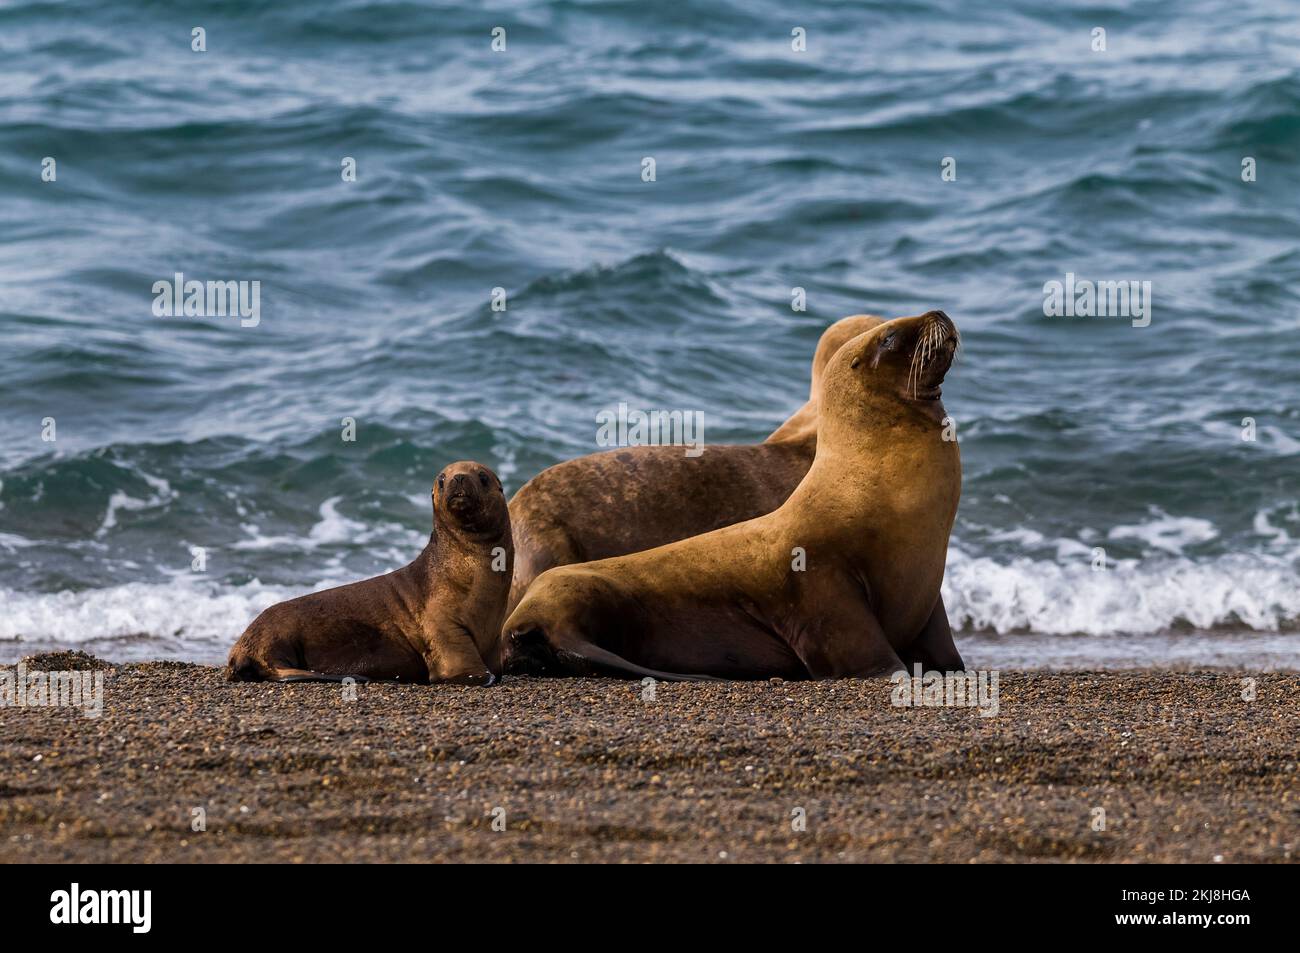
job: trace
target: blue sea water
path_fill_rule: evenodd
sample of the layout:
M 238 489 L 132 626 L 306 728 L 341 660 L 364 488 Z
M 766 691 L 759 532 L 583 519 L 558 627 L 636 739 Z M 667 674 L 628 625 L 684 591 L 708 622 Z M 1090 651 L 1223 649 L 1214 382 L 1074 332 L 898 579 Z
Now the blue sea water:
M 617 405 L 703 411 L 708 442 L 757 442 L 805 399 L 810 354 L 823 327 L 844 314 L 947 311 L 962 328 L 965 348 L 944 389 L 961 441 L 966 480 L 944 590 L 968 662 L 989 665 L 1242 664 L 1300 668 L 1300 16 L 1294 2 L 820 3 L 583 1 L 459 4 L 330 0 L 201 4 L 13 1 L 0 14 L 0 659 L 51 646 L 83 647 L 107 657 L 218 660 L 256 611 L 284 597 L 404 564 L 428 536 L 428 487 L 440 466 L 465 457 L 489 463 L 512 491 L 545 466 L 596 450 L 597 413 Z M 180 272 L 188 279 L 260 281 L 259 320 L 155 315 L 153 285 Z M 1044 285 L 1070 274 L 1081 280 L 1151 282 L 1149 319 L 1046 316 Z

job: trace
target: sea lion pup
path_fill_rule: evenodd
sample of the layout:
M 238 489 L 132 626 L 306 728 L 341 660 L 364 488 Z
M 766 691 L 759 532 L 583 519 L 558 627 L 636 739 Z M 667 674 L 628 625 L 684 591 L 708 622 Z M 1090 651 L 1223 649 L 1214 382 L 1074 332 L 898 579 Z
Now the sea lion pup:
M 809 400 L 760 445 L 708 445 L 699 456 L 687 457 L 682 446 L 634 446 L 588 455 L 552 466 L 531 479 L 513 497 L 509 505 L 517 556 L 508 607 L 512 610 L 534 579 L 548 568 L 642 551 L 771 512 L 783 503 L 809 469 L 815 452 L 817 409 L 823 371 L 832 356 L 846 342 L 884 321 L 881 317 L 863 314 L 842 318 L 822 333 L 813 359 Z
M 500 481 L 489 468 L 473 462 L 457 462 L 443 469 L 432 488 L 433 531 L 422 553 L 407 566 L 374 578 L 310 594 L 269 607 L 252 622 L 231 650 L 227 672 L 231 681 L 373 680 L 491 685 L 500 673 L 496 649 L 508 593 L 513 553 L 508 511 Z
M 803 481 L 779 508 L 767 515 L 640 553 L 552 569 L 539 577 L 504 624 L 505 652 L 519 652 L 553 673 L 605 673 L 662 678 L 827 678 L 884 674 L 896 671 L 937 632 L 948 634 L 939 592 L 962 480 L 957 442 L 944 439 L 940 385 L 958 347 L 957 327 L 940 311 L 892 320 L 860 335 L 840 348 L 825 369 L 815 460 Z

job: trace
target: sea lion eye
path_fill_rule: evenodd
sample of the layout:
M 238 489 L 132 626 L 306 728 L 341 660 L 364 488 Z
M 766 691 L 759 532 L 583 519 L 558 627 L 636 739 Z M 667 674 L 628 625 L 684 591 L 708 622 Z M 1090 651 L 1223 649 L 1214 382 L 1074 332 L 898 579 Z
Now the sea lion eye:
M 437 484 L 439 489 L 443 489 L 445 484 L 445 474 L 440 474 L 438 478 Z
M 480 471 L 479 476 L 480 485 L 486 488 L 489 483 L 487 475 L 485 472 Z
M 896 330 L 890 332 L 882 339 L 881 346 L 884 349 L 893 349 L 895 339 L 897 334 Z

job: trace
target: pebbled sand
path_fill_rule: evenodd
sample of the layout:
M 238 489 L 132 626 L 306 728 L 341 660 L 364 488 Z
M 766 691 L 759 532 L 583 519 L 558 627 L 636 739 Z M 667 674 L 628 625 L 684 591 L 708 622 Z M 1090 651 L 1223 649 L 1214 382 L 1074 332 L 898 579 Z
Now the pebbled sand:
M 1241 672 L 1000 673 L 1000 715 L 985 719 L 972 709 L 899 709 L 889 705 L 890 682 L 658 684 L 655 701 L 643 701 L 640 683 L 611 680 L 510 680 L 495 688 L 357 686 L 357 701 L 345 701 L 339 685 L 228 685 L 215 667 L 150 662 L 106 668 L 105 714 L 96 721 L 70 709 L 0 708 L 0 841 L 5 861 L 311 862 L 316 861 L 1014 861 L 1195 862 L 1292 861 L 1300 851 L 1300 792 L 1295 765 L 1300 731 L 1300 673 L 1260 674 L 1254 701 L 1243 701 Z M 85 655 L 29 659 L 28 666 L 55 669 L 94 664 Z M 207 831 L 191 831 L 193 808 L 205 810 Z M 1106 831 L 1092 830 L 1094 808 L 1105 808 Z M 791 829 L 796 807 L 806 813 L 806 831 Z M 505 831 L 493 830 L 493 808 L 504 809 Z

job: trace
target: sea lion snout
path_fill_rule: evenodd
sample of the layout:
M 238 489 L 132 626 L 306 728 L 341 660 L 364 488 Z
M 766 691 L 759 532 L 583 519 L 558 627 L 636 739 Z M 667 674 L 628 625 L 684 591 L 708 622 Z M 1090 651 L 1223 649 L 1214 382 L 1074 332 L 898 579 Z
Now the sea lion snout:
M 953 320 L 944 311 L 934 310 L 921 315 L 913 347 L 913 351 L 909 373 L 912 396 L 920 400 L 937 401 L 941 395 L 940 387 L 952 365 L 959 343 L 959 334 Z
M 933 310 L 910 320 L 914 327 L 913 348 L 918 348 L 925 352 L 932 353 L 940 347 L 956 347 L 959 342 L 959 333 L 953 320 L 942 310 Z
M 475 489 L 476 485 L 466 474 L 459 473 L 452 476 L 446 486 L 446 497 L 449 509 L 455 512 L 467 511 L 477 505 L 478 494 Z
M 927 415 L 939 408 L 940 388 L 960 346 L 960 333 L 951 317 L 941 310 L 931 310 L 919 315 L 895 318 L 865 332 L 841 349 L 828 367 L 827 380 L 840 382 L 843 386 L 831 386 L 827 394 L 829 407 L 891 403 L 899 401 L 924 408 Z
M 896 368 L 904 372 L 904 394 L 910 398 L 931 401 L 940 397 L 940 386 L 951 366 L 960 342 L 960 335 L 953 320 L 942 310 L 932 310 L 916 317 L 897 319 L 881 339 L 880 348 L 884 354 L 892 354 Z

